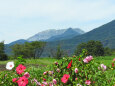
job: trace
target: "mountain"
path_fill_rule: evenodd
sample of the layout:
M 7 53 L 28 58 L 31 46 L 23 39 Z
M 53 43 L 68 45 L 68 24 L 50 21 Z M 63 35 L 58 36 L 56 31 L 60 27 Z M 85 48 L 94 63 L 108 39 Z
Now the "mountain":
M 31 41 L 37 41 L 44 40 L 44 41 L 49 39 L 55 36 L 58 36 L 63 34 L 67 29 L 61 29 L 59 30 L 52 29 L 44 31 L 38 33 L 31 37 L 26 40 Z M 83 34 L 85 32 L 79 29 L 75 29 L 77 28 L 73 29 L 77 32 L 80 32 L 78 33 Z
M 73 37 L 72 39 L 64 41 L 66 42 L 69 41 L 70 43 L 70 40 L 72 44 L 76 44 L 77 42 L 77 44 L 82 42 L 86 42 L 90 40 L 97 40 L 101 41 L 104 45 L 106 47 L 115 48 L 115 20 L 112 21 L 99 27 L 94 29 L 91 31 L 79 36 Z
M 86 42 L 90 40 L 94 40 L 101 41 L 103 43 L 104 47 L 108 47 L 112 49 L 114 48 L 115 50 L 115 20 L 114 20 L 110 22 L 101 26 L 90 31 L 81 35 L 79 35 L 69 39 L 63 40 L 54 41 L 48 42 L 46 48 L 44 52 L 47 52 L 48 56 L 50 53 L 50 49 L 55 49 L 58 47 L 56 46 L 60 44 L 62 49 L 65 51 L 68 51 L 70 55 L 71 54 L 72 54 L 76 48 L 77 45 L 83 42 Z M 46 56 L 46 53 L 45 54 Z
M 14 41 L 8 44 L 7 45 L 11 46 L 15 44 L 22 44 L 29 41 L 25 40 L 26 39 L 20 39 L 15 41 Z
M 58 44 L 62 44 L 62 47 L 67 49 L 68 48 L 69 49 L 76 48 L 74 47 L 83 42 L 86 42 L 90 40 L 97 40 L 101 41 L 104 45 L 106 47 L 115 48 L 115 20 L 114 20 L 110 22 L 101 26 L 90 31 L 84 34 L 77 36 L 74 37 L 70 39 L 59 41 L 53 42 L 48 44 L 52 44 L 52 46 L 56 46 Z
M 55 35 L 59 35 L 63 33 L 64 33 L 65 29 L 59 30 L 52 29 L 44 31 L 38 33 L 31 37 L 26 40 L 30 41 L 34 41 L 45 40 Z
M 82 34 L 85 32 L 81 31 L 83 30 L 77 29 L 68 28 L 63 34 L 59 35 L 53 36 L 46 40 L 47 41 L 53 41 L 62 40 L 69 39 Z
M 55 49 L 58 47 L 56 46 L 60 44 L 61 48 L 64 50 L 69 52 L 69 54 L 72 54 L 74 51 L 77 45 L 83 42 L 86 42 L 90 40 L 98 40 L 102 42 L 104 46 L 104 47 L 115 48 L 115 20 L 114 20 L 110 22 L 101 26 L 90 31 L 86 33 L 74 36 L 71 39 L 71 36 L 69 36 L 77 33 L 74 31 L 76 29 L 70 29 L 72 28 L 60 30 L 49 30 L 41 32 L 32 37 L 31 36 L 28 40 L 32 40 L 30 41 L 37 40 L 45 40 L 51 38 L 55 41 L 49 41 L 47 44 L 47 45 L 44 50 L 45 50 L 42 56 L 48 56 L 50 55 L 50 51 L 51 49 Z M 12 43 L 11 44 L 11 45 L 18 42 L 23 43 L 25 43 L 23 42 L 27 40 L 24 40 L 18 41 L 20 40 L 16 41 Z M 54 38 L 59 39 L 59 38 L 62 40 L 54 40 Z M 68 39 L 65 39 L 66 38 Z
M 5 51 L 7 55 L 12 55 L 12 51 L 11 46 L 13 46 L 15 44 L 24 44 L 26 42 L 30 42 L 28 41 L 23 39 L 19 39 L 19 40 L 14 41 L 8 44 L 5 44 Z

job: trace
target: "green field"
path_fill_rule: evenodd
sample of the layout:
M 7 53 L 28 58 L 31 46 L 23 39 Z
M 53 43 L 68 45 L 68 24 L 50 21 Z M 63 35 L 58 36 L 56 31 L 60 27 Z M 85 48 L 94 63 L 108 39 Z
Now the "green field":
M 34 78 L 38 80 L 39 81 L 43 78 L 42 76 L 45 71 L 51 71 L 53 70 L 53 66 L 51 65 L 54 65 L 55 60 L 56 61 L 59 63 L 63 62 L 62 61 L 62 59 L 59 60 L 51 58 L 42 58 L 38 59 L 25 59 L 26 61 L 26 63 L 24 64 L 26 67 L 27 68 L 26 71 L 29 72 L 30 76 L 31 74 L 31 79 L 35 79 Z M 111 69 L 112 60 L 115 58 L 115 56 L 104 56 L 100 57 L 93 57 L 95 63 L 96 62 L 100 64 L 103 64 L 107 66 L 107 71 L 105 71 L 105 72 L 108 77 L 109 78 L 113 77 L 115 74 L 115 70 Z M 4 74 L 9 74 L 8 78 L 9 77 L 11 78 L 7 79 L 4 79 L 4 83 L 5 82 L 7 81 L 5 80 L 10 80 L 7 82 L 11 83 L 11 81 L 12 77 L 9 75 L 14 74 L 14 72 L 12 71 L 6 70 L 6 69 L 5 67 L 7 62 L 14 61 L 15 64 L 17 60 L 9 60 L 7 61 L 0 61 L 0 76 L 2 76 L 3 78 Z M 15 75 L 11 75 L 14 77 L 15 79 Z M 73 58 L 75 57 L 71 57 L 69 58 Z M 6 86 L 6 82 L 5 84 L 4 86 Z M 66 65 L 66 62 L 65 63 Z M 1 80 L 2 82 L 2 79 Z
M 59 60 L 51 58 L 42 58 L 38 59 L 26 59 L 26 61 L 25 65 L 27 65 L 29 67 L 42 68 L 49 66 L 50 66 L 56 61 L 61 62 L 61 60 Z M 98 62 L 102 63 L 108 66 L 108 67 L 111 66 L 111 61 L 112 63 L 113 58 L 115 58 L 115 56 L 101 56 L 99 57 L 94 57 L 95 61 Z M 0 61 L 0 71 L 6 70 L 5 67 L 6 63 L 10 61 L 14 61 L 14 64 L 16 60 L 9 60 L 7 61 Z

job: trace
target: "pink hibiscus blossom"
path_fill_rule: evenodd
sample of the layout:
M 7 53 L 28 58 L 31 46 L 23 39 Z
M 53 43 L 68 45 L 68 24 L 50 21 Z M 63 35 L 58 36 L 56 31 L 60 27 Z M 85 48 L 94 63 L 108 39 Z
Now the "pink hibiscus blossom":
M 17 75 L 18 73 L 19 75 L 23 73 L 26 68 L 26 67 L 21 64 L 16 68 Z
M 103 70 L 105 71 L 107 67 L 105 66 L 107 65 L 102 64 L 100 65 Z
M 64 74 L 62 78 L 61 77 L 61 81 L 64 83 L 67 83 L 68 79 L 70 76 L 69 74 Z
M 91 81 L 90 80 L 86 80 L 85 84 L 90 85 L 91 83 Z
M 76 67 L 75 69 L 75 73 L 78 73 L 78 69 Z
M 56 79 L 53 79 L 53 83 L 56 84 L 57 83 Z
M 84 63 L 89 63 L 93 58 L 93 56 L 87 56 L 84 60 L 83 59 Z
M 115 58 L 112 60 L 115 61 Z
M 13 78 L 12 81 L 12 82 L 16 82 L 17 78 Z
M 31 75 L 27 72 L 23 74 L 25 75 L 24 76 L 27 78 L 31 77 L 29 76 Z
M 18 81 L 17 80 L 18 86 L 26 86 L 28 83 L 28 79 L 23 76 L 24 77 L 20 77 Z

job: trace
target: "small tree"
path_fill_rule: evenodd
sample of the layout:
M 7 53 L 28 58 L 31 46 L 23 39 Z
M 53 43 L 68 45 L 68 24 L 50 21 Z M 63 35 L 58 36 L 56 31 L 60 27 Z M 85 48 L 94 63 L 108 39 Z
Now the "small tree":
M 7 60 L 8 58 L 9 57 L 5 54 L 4 43 L 5 42 L 0 42 L 0 60 Z
M 89 41 L 86 43 L 82 43 L 78 45 L 76 50 L 75 51 L 75 55 L 79 55 L 82 51 L 82 49 L 86 49 L 88 51 L 88 55 L 102 56 L 104 55 L 104 49 L 103 45 L 100 41 L 96 41 L 93 40 Z
M 57 48 L 56 57 L 54 58 L 58 59 L 62 59 L 61 58 L 63 54 L 63 50 L 62 52 L 61 48 L 59 44 Z
M 37 58 L 39 58 L 41 55 L 43 51 L 46 44 L 46 42 L 41 42 L 35 41 L 30 43 L 32 47 L 32 50 L 34 59 Z

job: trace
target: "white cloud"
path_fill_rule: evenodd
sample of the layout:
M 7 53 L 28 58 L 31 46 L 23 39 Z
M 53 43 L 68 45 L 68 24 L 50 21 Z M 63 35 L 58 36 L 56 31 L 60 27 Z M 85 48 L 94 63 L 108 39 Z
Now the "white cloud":
M 52 20 L 55 21 L 74 20 L 72 19 L 80 21 L 86 20 L 84 21 L 93 20 L 102 19 L 104 18 L 112 15 L 115 14 L 115 5 L 111 3 L 111 0 L 82 0 L 84 1 L 78 0 L 46 0 L 19 0 L 21 1 L 15 0 L 4 0 L 3 3 L 0 4 L 0 11 L 2 10 L 1 14 L 0 15 L 4 16 L 4 15 L 8 16 L 12 16 L 15 17 L 15 16 L 19 18 L 23 18 L 28 17 L 26 18 L 41 17 L 47 17 Z

